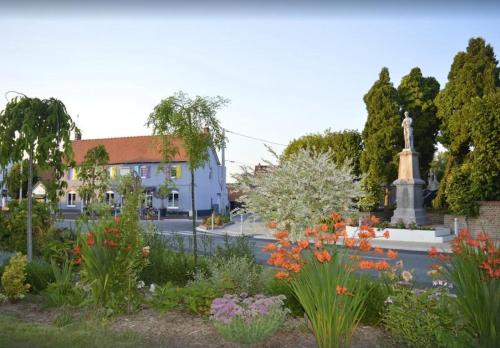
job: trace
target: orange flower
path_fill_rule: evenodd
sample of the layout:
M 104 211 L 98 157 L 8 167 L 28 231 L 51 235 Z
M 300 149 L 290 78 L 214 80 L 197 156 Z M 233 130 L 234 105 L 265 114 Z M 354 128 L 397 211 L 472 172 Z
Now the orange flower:
M 480 241 L 478 240 L 472 239 L 470 239 L 465 242 L 470 246 L 477 248 L 480 247 Z
M 74 248 L 73 249 L 73 250 L 76 255 L 80 255 L 81 253 L 81 248 L 79 244 L 76 244 Z
M 110 227 L 105 227 L 104 230 L 104 232 L 108 234 L 112 234 L 113 236 L 117 236 L 121 233 L 120 232 L 118 228 Z
M 435 270 L 440 270 L 441 268 L 442 267 L 438 264 L 434 264 L 430 266 L 430 269 Z
M 289 270 L 294 272 L 297 273 L 299 272 L 301 268 L 300 264 L 292 263 L 291 263 L 288 268 Z
M 87 245 L 91 247 L 95 244 L 95 234 L 93 232 L 89 232 L 87 236 Z
M 371 250 L 371 246 L 369 242 L 367 240 L 363 239 L 364 240 L 361 240 L 359 247 L 360 251 L 365 252 L 367 252 Z
M 287 272 L 280 271 L 275 274 L 275 278 L 280 279 L 284 279 L 289 277 L 289 273 Z
M 336 224 L 335 222 L 334 229 L 336 230 L 340 230 L 345 228 L 346 224 L 342 222 L 337 222 Z
M 77 258 L 74 260 L 74 264 L 76 265 L 80 265 L 81 263 L 81 258 L 79 258 L 81 257 Z
M 389 239 L 390 237 L 390 235 L 389 230 L 385 230 L 383 234 L 384 238 Z
M 484 232 L 480 232 L 478 235 L 478 240 L 482 242 L 485 242 L 489 240 L 489 238 L 488 234 Z
M 460 240 L 467 240 L 471 238 L 471 236 L 470 232 L 466 229 L 461 229 L 459 232 L 458 237 L 456 237 Z
M 341 220 L 341 215 L 335 212 L 333 212 L 330 217 L 331 217 L 331 219 L 335 222 L 337 222 Z
M 346 287 L 344 287 L 337 285 L 336 287 L 336 291 L 337 295 L 343 295 L 347 294 L 348 291 Z
M 388 250 L 387 255 L 388 258 L 394 259 L 398 257 L 398 252 L 394 250 Z
M 264 245 L 261 249 L 263 252 L 274 251 L 278 248 L 277 247 L 276 244 L 272 243 L 268 243 Z
M 355 244 L 355 239 L 351 238 L 345 238 L 344 241 L 345 246 L 348 248 L 352 248 Z
M 379 220 L 375 215 L 371 215 L 370 218 L 371 223 L 373 224 L 377 224 L 379 221 Z
M 118 245 L 116 241 L 112 240 L 104 240 L 104 245 L 110 248 L 114 248 Z
M 320 249 L 322 247 L 322 243 L 319 241 L 318 240 L 315 244 L 315 248 L 318 249 Z
M 292 248 L 291 252 L 293 253 L 291 254 L 299 254 L 302 250 L 303 249 L 299 246 Z
M 282 239 L 278 240 L 278 243 L 283 247 L 287 247 L 291 245 L 290 241 Z
M 284 230 L 285 231 L 280 231 L 275 233 L 274 235 L 276 239 L 281 239 L 288 238 L 289 234 L 288 231 Z
M 312 229 L 309 227 L 308 226 L 305 230 L 305 234 L 306 236 L 310 236 L 312 233 Z
M 329 228 L 327 224 L 321 224 L 320 227 L 321 231 L 326 232 L 327 232 Z
M 367 260 L 359 262 L 359 268 L 362 270 L 366 270 L 375 268 L 374 267 L 374 263 L 371 261 L 365 261 Z
M 450 257 L 449 256 L 442 253 L 438 253 L 440 254 L 438 256 L 441 261 L 446 261 L 450 259 Z
M 377 254 L 383 254 L 384 252 L 382 248 L 381 247 L 378 247 L 374 248 L 374 253 Z
M 314 254 L 318 261 L 322 263 L 327 262 L 328 262 L 331 260 L 331 256 L 328 251 L 325 250 L 321 252 L 315 252 Z
M 309 241 L 307 240 L 302 240 L 298 241 L 298 243 L 299 247 L 303 249 L 307 249 L 309 246 Z
M 434 246 L 433 246 L 429 249 L 428 254 L 428 256 L 432 258 L 436 257 L 438 254 L 437 248 Z
M 390 268 L 390 266 L 388 262 L 384 260 L 380 261 L 378 261 L 374 263 L 375 269 L 377 269 L 379 271 L 386 270 Z
M 271 223 L 268 223 L 267 227 L 271 229 L 275 229 L 277 226 L 278 225 L 274 222 L 269 222 Z

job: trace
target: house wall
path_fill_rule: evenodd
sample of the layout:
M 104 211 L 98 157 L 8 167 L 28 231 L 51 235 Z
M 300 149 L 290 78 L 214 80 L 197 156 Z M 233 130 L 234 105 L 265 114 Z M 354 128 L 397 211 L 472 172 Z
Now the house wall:
M 221 168 L 219 164 L 215 153 L 210 151 L 209 160 L 204 167 L 200 168 L 195 171 L 195 205 L 198 215 L 210 214 L 214 205 L 220 207 L 219 211 L 225 210 L 221 204 L 221 198 L 224 191 L 227 192 L 225 183 L 221 184 Z M 177 165 L 181 165 L 181 176 L 172 180 L 173 187 L 179 192 L 179 209 L 168 209 L 168 211 L 186 213 L 191 210 L 191 178 L 189 170 L 189 166 L 187 162 L 171 162 L 165 165 L 158 163 L 136 163 L 115 165 L 118 173 L 121 167 L 130 167 L 133 171 L 136 166 L 140 166 L 145 165 L 149 166 L 149 177 L 141 179 L 143 188 L 155 187 L 157 191 L 159 186 L 165 182 L 166 176 L 163 170 L 164 166 Z M 71 191 L 77 191 L 81 183 L 77 179 L 69 180 L 67 174 L 65 175 L 68 185 L 65 195 L 61 198 L 60 205 L 60 209 L 65 210 L 82 210 L 82 204 L 81 199 L 77 193 L 75 207 L 67 207 L 67 193 Z M 153 207 L 158 209 L 162 207 L 162 200 L 153 196 Z M 121 202 L 121 197 L 115 192 L 115 202 Z M 111 186 L 111 190 L 116 191 L 116 187 Z M 167 207 L 167 198 L 163 202 Z

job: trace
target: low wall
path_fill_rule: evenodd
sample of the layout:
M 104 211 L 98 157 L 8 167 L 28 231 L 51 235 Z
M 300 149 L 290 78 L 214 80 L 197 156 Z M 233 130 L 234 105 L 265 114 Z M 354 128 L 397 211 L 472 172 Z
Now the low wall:
M 457 216 L 448 214 L 444 215 L 444 225 L 448 227 L 453 231 L 454 227 L 454 219 L 457 218 L 458 226 L 458 230 L 465 228 L 469 230 L 474 235 L 484 231 L 490 235 L 493 238 L 500 241 L 500 201 L 485 201 L 480 203 L 480 208 L 478 217 L 467 218 L 463 216 Z

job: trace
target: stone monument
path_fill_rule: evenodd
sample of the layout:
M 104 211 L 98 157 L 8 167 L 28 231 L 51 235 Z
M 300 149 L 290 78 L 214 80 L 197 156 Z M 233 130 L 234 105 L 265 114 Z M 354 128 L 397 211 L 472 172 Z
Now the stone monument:
M 423 194 L 422 189 L 425 183 L 420 177 L 418 157 L 418 153 L 414 151 L 412 120 L 409 116 L 409 112 L 404 112 L 405 117 L 402 123 L 403 131 L 404 135 L 405 147 L 400 154 L 398 174 L 398 179 L 393 182 L 396 187 L 396 205 L 397 207 L 391 220 L 391 223 L 398 223 L 402 222 L 406 224 L 414 223 L 422 226 L 427 221 L 425 211 L 423 208 Z

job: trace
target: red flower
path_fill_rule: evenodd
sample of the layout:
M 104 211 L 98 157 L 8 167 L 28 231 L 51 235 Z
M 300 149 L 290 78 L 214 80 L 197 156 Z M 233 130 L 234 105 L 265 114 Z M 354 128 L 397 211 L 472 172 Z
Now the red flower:
M 280 231 L 275 233 L 274 235 L 276 239 L 280 239 L 287 238 L 289 235 L 288 231 L 284 230 L 286 231 Z
M 331 256 L 328 251 L 325 250 L 321 252 L 315 252 L 314 254 L 318 261 L 322 263 L 327 262 L 328 262 L 331 260 Z
M 267 227 L 271 229 L 275 229 L 277 226 L 278 225 L 274 222 L 269 222 L 271 223 L 268 223 Z
M 329 228 L 327 224 L 321 224 L 320 227 L 321 231 L 326 232 L 327 232 Z
M 342 287 L 338 285 L 336 287 L 336 293 L 339 295 L 343 295 L 347 294 L 348 291 L 346 287 Z
M 371 246 L 369 242 L 367 240 L 363 239 L 364 240 L 361 240 L 359 247 L 360 251 L 365 252 L 367 252 L 371 250 Z
M 362 271 L 363 270 L 373 269 L 375 265 L 374 264 L 372 261 L 362 261 L 360 262 L 359 263 L 359 267 Z
M 434 246 L 433 246 L 429 249 L 428 253 L 429 257 L 433 258 L 437 256 L 438 254 L 437 248 Z
M 275 274 L 275 278 L 280 279 L 284 279 L 289 277 L 289 273 L 287 272 L 280 271 Z
M 384 252 L 382 248 L 381 247 L 378 247 L 374 248 L 374 253 L 377 254 L 383 254 Z
M 309 241 L 307 240 L 302 240 L 298 241 L 298 243 L 299 247 L 303 249 L 307 249 L 309 246 Z
M 80 255 L 81 253 L 81 248 L 79 244 L 76 244 L 74 248 L 73 249 L 73 250 L 76 255 Z
M 398 252 L 394 250 L 388 250 L 387 255 L 388 258 L 394 259 L 398 257 Z
M 80 265 L 81 263 L 81 258 L 79 258 L 81 257 L 77 258 L 74 260 L 74 264 L 76 265 Z
M 390 238 L 390 234 L 388 230 L 385 230 L 383 234 L 384 238 L 388 239 Z
M 388 262 L 384 260 L 380 261 L 378 261 L 374 263 L 375 269 L 380 270 L 378 271 L 386 270 L 390 268 L 390 266 Z
M 277 249 L 277 246 L 273 243 L 268 243 L 264 245 L 261 250 L 264 252 L 273 251 Z
M 87 236 L 87 245 L 91 247 L 94 245 L 95 245 L 95 234 L 93 232 L 89 232 Z
M 345 246 L 348 248 L 352 248 L 355 244 L 355 239 L 351 238 L 345 238 L 344 241 Z
M 108 247 L 109 248 L 114 248 L 118 246 L 116 245 L 118 245 L 116 241 L 112 240 L 104 240 L 104 245 Z

